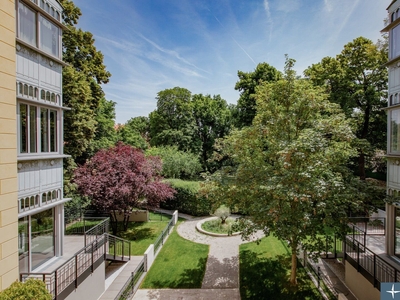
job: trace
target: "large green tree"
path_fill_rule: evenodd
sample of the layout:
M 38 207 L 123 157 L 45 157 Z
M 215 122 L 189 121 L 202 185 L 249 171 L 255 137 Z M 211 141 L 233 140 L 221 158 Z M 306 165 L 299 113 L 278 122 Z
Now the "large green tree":
M 358 157 L 358 168 L 357 172 L 361 179 L 365 179 L 366 175 L 365 169 L 366 157 L 377 149 L 386 149 L 386 113 L 381 109 L 387 106 L 387 69 L 384 64 L 387 62 L 387 48 L 384 43 L 375 44 L 370 40 L 360 36 L 344 46 L 343 51 L 334 58 L 330 57 L 324 57 L 320 63 L 314 64 L 305 71 L 305 75 L 315 84 L 320 86 L 324 86 L 328 92 L 330 101 L 340 104 L 348 118 L 352 119 L 355 126 L 359 154 Z
M 177 146 L 179 150 L 186 151 L 190 151 L 194 153 L 199 153 L 200 147 L 200 142 L 193 140 L 196 127 L 191 100 L 191 92 L 184 88 L 177 87 L 170 89 L 166 89 L 157 93 L 157 109 L 149 114 L 150 124 L 150 134 L 151 140 L 150 142 L 152 146 Z
M 296 285 L 297 252 L 300 246 L 309 251 L 323 251 L 325 227 L 330 224 L 340 227 L 337 222 L 346 216 L 349 201 L 346 192 L 343 174 L 349 157 L 357 154 L 350 144 L 354 136 L 349 123 L 338 105 L 328 101 L 322 88 L 313 86 L 308 80 L 297 79 L 293 68 L 294 60 L 287 59 L 283 78 L 275 82 L 261 84 L 256 90 L 257 112 L 252 125 L 230 135 L 224 142 L 224 151 L 235 161 L 237 168 L 228 172 L 218 174 L 210 186 L 211 195 L 217 199 L 218 205 L 222 203 L 239 210 L 247 216 L 241 223 L 245 236 L 261 228 L 267 235 L 272 234 L 288 243 L 292 259 L 290 282 Z
M 198 94 L 192 96 L 193 110 L 196 126 L 195 135 L 194 139 L 199 140 L 201 145 L 201 149 L 199 156 L 204 169 L 210 172 L 214 172 L 220 165 L 210 160 L 214 151 L 215 140 L 223 137 L 229 133 L 232 126 L 232 115 L 227 102 L 218 95 L 210 96 L 212 95 L 206 95 Z
M 142 149 L 148 149 L 149 129 L 149 118 L 141 116 L 135 117 L 128 120 L 125 124 L 119 125 L 117 130 L 118 136 L 118 140 L 123 142 L 126 144 Z
M 235 112 L 236 126 L 240 128 L 251 125 L 257 110 L 256 105 L 256 101 L 254 97 L 257 87 L 264 82 L 271 82 L 276 81 L 281 78 L 281 73 L 275 68 L 267 63 L 259 63 L 253 72 L 248 72 L 238 71 L 239 80 L 236 82 L 235 89 L 240 92 L 240 97 L 237 104 Z
M 81 156 L 87 151 L 90 144 L 95 135 L 97 124 L 95 110 L 99 107 L 100 102 L 104 95 L 101 84 L 107 83 L 111 74 L 107 71 L 103 61 L 103 54 L 97 50 L 94 44 L 94 39 L 92 34 L 76 27 L 81 13 L 80 9 L 74 5 L 73 1 L 67 0 L 59 0 L 64 7 L 63 16 L 63 20 L 68 29 L 63 31 L 63 60 L 70 65 L 63 69 L 63 105 L 72 108 L 64 114 L 64 128 L 65 152 L 71 155 L 75 159 Z

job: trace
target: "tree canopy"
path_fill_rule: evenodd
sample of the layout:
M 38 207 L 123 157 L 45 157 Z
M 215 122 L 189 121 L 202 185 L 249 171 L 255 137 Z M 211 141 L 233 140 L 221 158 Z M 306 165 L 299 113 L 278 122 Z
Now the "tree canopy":
M 160 158 L 150 156 L 146 157 L 143 152 L 128 145 L 118 143 L 115 147 L 101 150 L 94 155 L 90 160 L 83 165 L 78 167 L 74 173 L 74 182 L 78 185 L 78 190 L 82 195 L 92 199 L 92 204 L 101 210 L 110 212 L 113 217 L 114 223 L 113 229 L 116 233 L 116 213 L 122 213 L 128 217 L 133 208 L 142 207 L 154 207 L 158 206 L 160 202 L 172 197 L 175 191 L 166 183 L 162 182 L 162 178 L 160 174 L 162 167 Z
M 257 110 L 256 101 L 254 97 L 257 87 L 264 82 L 271 82 L 276 81 L 281 78 L 281 73 L 275 68 L 266 63 L 259 63 L 256 68 L 253 72 L 248 72 L 238 71 L 239 80 L 236 82 L 235 89 L 240 91 L 240 97 L 237 104 L 236 109 L 235 121 L 238 128 L 251 125 Z
M 359 154 L 358 157 L 358 173 L 361 179 L 365 179 L 366 175 L 365 170 L 365 156 L 373 153 L 375 149 L 386 149 L 386 113 L 381 109 L 387 106 L 387 79 L 388 81 L 387 69 L 384 64 L 387 62 L 387 50 L 384 44 L 375 45 L 372 41 L 362 37 L 360 37 L 345 45 L 341 53 L 336 56 L 336 58 L 328 57 L 323 58 L 320 63 L 314 64 L 305 71 L 305 74 L 315 85 L 324 86 L 329 94 L 330 101 L 339 104 L 348 117 L 352 119 L 355 126 L 355 132 L 358 139 L 357 142 Z
M 349 198 L 345 197 L 344 170 L 349 157 L 356 154 L 351 145 L 354 136 L 349 123 L 337 104 L 329 102 L 322 89 L 303 79 L 297 79 L 293 69 L 294 60 L 286 59 L 284 77 L 275 82 L 265 82 L 256 89 L 257 112 L 252 125 L 230 135 L 224 142 L 224 150 L 235 162 L 237 167 L 215 175 L 209 187 L 210 194 L 217 199 L 218 205 L 225 204 L 242 212 L 248 216 L 240 221 L 245 236 L 261 228 L 267 235 L 271 233 L 280 239 L 288 242 L 292 257 L 291 283 L 296 285 L 296 271 L 297 261 L 296 254 L 300 245 L 307 250 L 322 250 L 324 245 L 321 235 L 325 234 L 325 225 L 338 223 L 346 214 Z

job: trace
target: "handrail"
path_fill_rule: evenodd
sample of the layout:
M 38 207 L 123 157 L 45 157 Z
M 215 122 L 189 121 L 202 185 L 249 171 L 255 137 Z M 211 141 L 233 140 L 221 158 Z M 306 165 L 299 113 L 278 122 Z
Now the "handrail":
M 112 253 L 114 259 L 120 259 L 125 260 L 126 256 L 130 259 L 131 252 L 130 241 L 105 233 L 103 234 L 74 254 L 75 255 L 65 262 L 54 271 L 52 272 L 32 272 L 20 273 L 20 281 L 24 281 L 29 278 L 35 277 L 44 281 L 49 292 L 53 295 L 53 299 L 57 299 L 62 293 L 64 297 L 60 297 L 63 299 L 76 288 L 80 285 L 85 278 L 96 270 L 107 257 L 107 253 Z
M 110 218 L 105 218 L 103 221 L 91 228 L 84 232 L 84 240 L 85 246 L 90 243 L 94 240 L 98 238 L 96 237 L 103 235 L 104 233 L 108 233 L 109 229 L 109 226 Z

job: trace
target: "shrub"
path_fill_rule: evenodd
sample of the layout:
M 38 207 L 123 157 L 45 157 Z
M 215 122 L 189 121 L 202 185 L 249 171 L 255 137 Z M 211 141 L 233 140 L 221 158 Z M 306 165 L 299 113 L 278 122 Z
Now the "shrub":
M 173 198 L 160 203 L 161 208 L 176 210 L 180 212 L 189 214 L 195 216 L 204 216 L 210 214 L 211 206 L 210 201 L 204 196 L 199 194 L 198 192 L 200 188 L 200 183 L 193 181 L 185 181 L 177 179 L 168 179 L 167 182 L 175 189 L 176 193 Z
M 229 207 L 225 206 L 226 205 L 221 205 L 214 213 L 213 215 L 221 219 L 221 224 L 224 224 L 226 220 L 230 215 L 230 211 Z
M 19 282 L 15 282 L 9 287 L 1 292 L 0 293 L 0 300 L 52 300 L 52 296 L 47 290 L 44 282 L 36 279 L 28 279 L 25 283 Z

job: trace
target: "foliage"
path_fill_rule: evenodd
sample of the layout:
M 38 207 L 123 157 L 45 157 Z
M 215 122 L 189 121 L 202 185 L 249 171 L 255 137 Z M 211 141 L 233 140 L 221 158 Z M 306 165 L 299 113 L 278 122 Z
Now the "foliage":
M 162 159 L 162 175 L 167 178 L 191 179 L 195 179 L 198 175 L 202 169 L 201 165 L 198 158 L 195 154 L 189 152 L 179 151 L 176 146 L 161 146 L 157 147 L 153 147 L 147 150 L 145 155 L 158 156 Z
M 240 269 L 239 273 L 240 277 L 240 287 L 241 299 L 291 299 L 295 300 L 300 299 L 323 299 L 319 292 L 309 277 L 305 269 L 300 265 L 298 269 L 298 285 L 294 287 L 289 284 L 288 280 L 288 276 L 290 268 L 290 252 L 286 243 L 270 235 L 269 237 L 261 239 L 258 243 L 254 242 L 243 244 L 239 246 L 239 251 Z
M 219 218 L 220 218 L 222 224 L 224 224 L 226 220 L 230 215 L 231 214 L 230 209 L 230 208 L 224 205 L 221 205 L 214 213 L 213 215 Z
M 25 283 L 20 282 L 16 282 L 12 283 L 10 287 L 0 292 L 0 300 L 49 300 L 53 299 L 52 295 L 48 291 L 44 282 L 40 280 L 34 279 L 28 279 Z
M 199 142 L 193 141 L 193 138 L 196 126 L 192 111 L 191 100 L 191 92 L 185 88 L 175 87 L 176 88 L 160 91 L 157 95 L 157 109 L 150 114 L 150 126 L 151 146 L 177 146 L 179 150 L 186 151 L 190 151 L 194 153 L 198 153 L 200 148 Z
M 217 219 L 209 220 L 204 222 L 201 226 L 205 231 L 214 233 L 231 235 L 233 231 L 233 224 L 234 226 L 236 220 L 233 218 L 227 218 L 222 224 L 222 220 L 219 218 Z
M 189 214 L 195 216 L 202 216 L 209 215 L 211 208 L 211 204 L 209 200 L 206 196 L 199 193 L 200 187 L 200 183 L 192 181 L 185 181 L 177 179 L 167 179 L 166 181 L 173 187 L 176 192 L 174 197 L 160 204 L 162 208 L 176 210 L 180 212 Z
M 230 131 L 232 120 L 232 108 L 218 95 L 192 95 L 190 91 L 181 87 L 176 87 L 172 89 L 167 89 L 159 92 L 157 98 L 157 109 L 150 114 L 150 144 L 157 147 L 164 146 L 175 146 L 178 150 L 192 153 L 198 156 L 204 170 L 213 171 L 219 167 L 218 163 L 209 160 L 213 153 L 213 146 L 216 139 L 224 136 Z
M 101 149 L 106 149 L 114 146 L 117 140 L 117 136 L 116 132 L 114 128 L 116 115 L 115 111 L 115 107 L 116 103 L 112 101 L 106 100 L 104 97 L 100 99 L 99 105 L 94 111 L 95 116 L 95 120 L 97 124 L 95 134 L 93 140 L 89 144 L 86 155 L 86 158 L 90 158 L 97 152 Z
M 201 288 L 202 283 L 205 272 L 209 246 L 207 245 L 195 243 L 182 238 L 177 233 L 175 228 L 155 260 L 150 270 L 147 274 L 140 288 Z
M 116 234 L 116 213 L 124 213 L 126 223 L 126 227 L 132 207 L 151 207 L 158 206 L 159 202 L 172 197 L 175 191 L 167 184 L 161 181 L 162 177 L 159 174 L 161 170 L 161 161 L 155 157 L 145 157 L 142 151 L 132 148 L 131 146 L 118 143 L 115 147 L 99 151 L 87 162 L 75 170 L 74 182 L 77 184 L 79 193 L 92 199 L 92 204 L 101 210 L 110 212 L 113 217 L 113 230 Z
M 296 253 L 299 246 L 311 251 L 322 250 L 323 242 L 318 234 L 324 231 L 324 225 L 339 222 L 345 216 L 350 201 L 356 205 L 351 197 L 343 197 L 346 189 L 343 175 L 348 158 L 356 154 L 350 143 L 354 137 L 349 124 L 337 104 L 329 102 L 321 89 L 302 79 L 296 79 L 296 73 L 292 70 L 294 62 L 291 58 L 286 60 L 284 78 L 276 82 L 262 84 L 257 90 L 256 96 L 258 110 L 252 125 L 230 135 L 225 142 L 225 152 L 237 162 L 238 167 L 226 174 L 215 175 L 210 190 L 210 197 L 214 198 L 221 204 L 236 208 L 245 213 L 252 222 L 241 222 L 245 236 L 261 228 L 267 236 L 271 232 L 280 239 L 287 241 L 291 250 L 292 260 L 291 283 L 296 285 Z
M 192 96 L 193 111 L 196 127 L 194 140 L 201 142 L 201 150 L 199 155 L 203 169 L 208 171 L 213 172 L 220 167 L 220 164 L 210 160 L 212 156 L 214 149 L 215 140 L 223 137 L 230 132 L 232 124 L 232 117 L 231 110 L 228 105 L 227 102 L 218 95 L 210 96 L 212 95 L 206 95 L 198 94 Z
M 357 144 L 359 153 L 358 160 L 358 172 L 361 179 L 366 179 L 365 170 L 366 156 L 372 156 L 376 149 L 385 149 L 387 140 L 386 135 L 386 113 L 381 109 L 387 106 L 387 86 L 388 76 L 387 69 L 385 65 L 387 61 L 387 46 L 382 42 L 376 45 L 371 41 L 363 37 L 360 37 L 345 45 L 341 53 L 334 58 L 328 57 L 323 58 L 320 63 L 314 64 L 305 71 L 305 75 L 316 85 L 323 86 L 329 93 L 329 97 L 330 101 L 340 104 L 347 116 L 352 119 L 355 125 L 356 136 L 360 140 Z
M 254 96 L 256 91 L 257 86 L 263 83 L 268 82 L 275 82 L 281 78 L 281 74 L 278 70 L 266 63 L 259 63 L 256 68 L 253 72 L 246 72 L 238 71 L 238 75 L 239 79 L 236 83 L 235 90 L 239 90 L 240 96 L 236 109 L 236 126 L 240 128 L 251 125 L 257 110 L 256 105 L 256 101 Z
M 118 126 L 118 139 L 126 144 L 133 146 L 140 149 L 148 149 L 149 129 L 149 119 L 146 117 L 136 117 L 129 119 L 125 124 Z
M 104 95 L 100 85 L 107 83 L 111 74 L 107 71 L 103 61 L 103 54 L 94 47 L 93 35 L 75 27 L 82 12 L 75 6 L 73 2 L 69 0 L 59 0 L 64 7 L 63 14 L 63 20 L 68 29 L 63 31 L 63 59 L 69 66 L 63 68 L 63 105 L 71 108 L 71 110 L 66 112 L 64 118 L 64 124 L 65 152 L 71 155 L 75 159 L 81 156 L 88 148 L 95 135 L 97 123 L 95 117 L 95 111 Z

